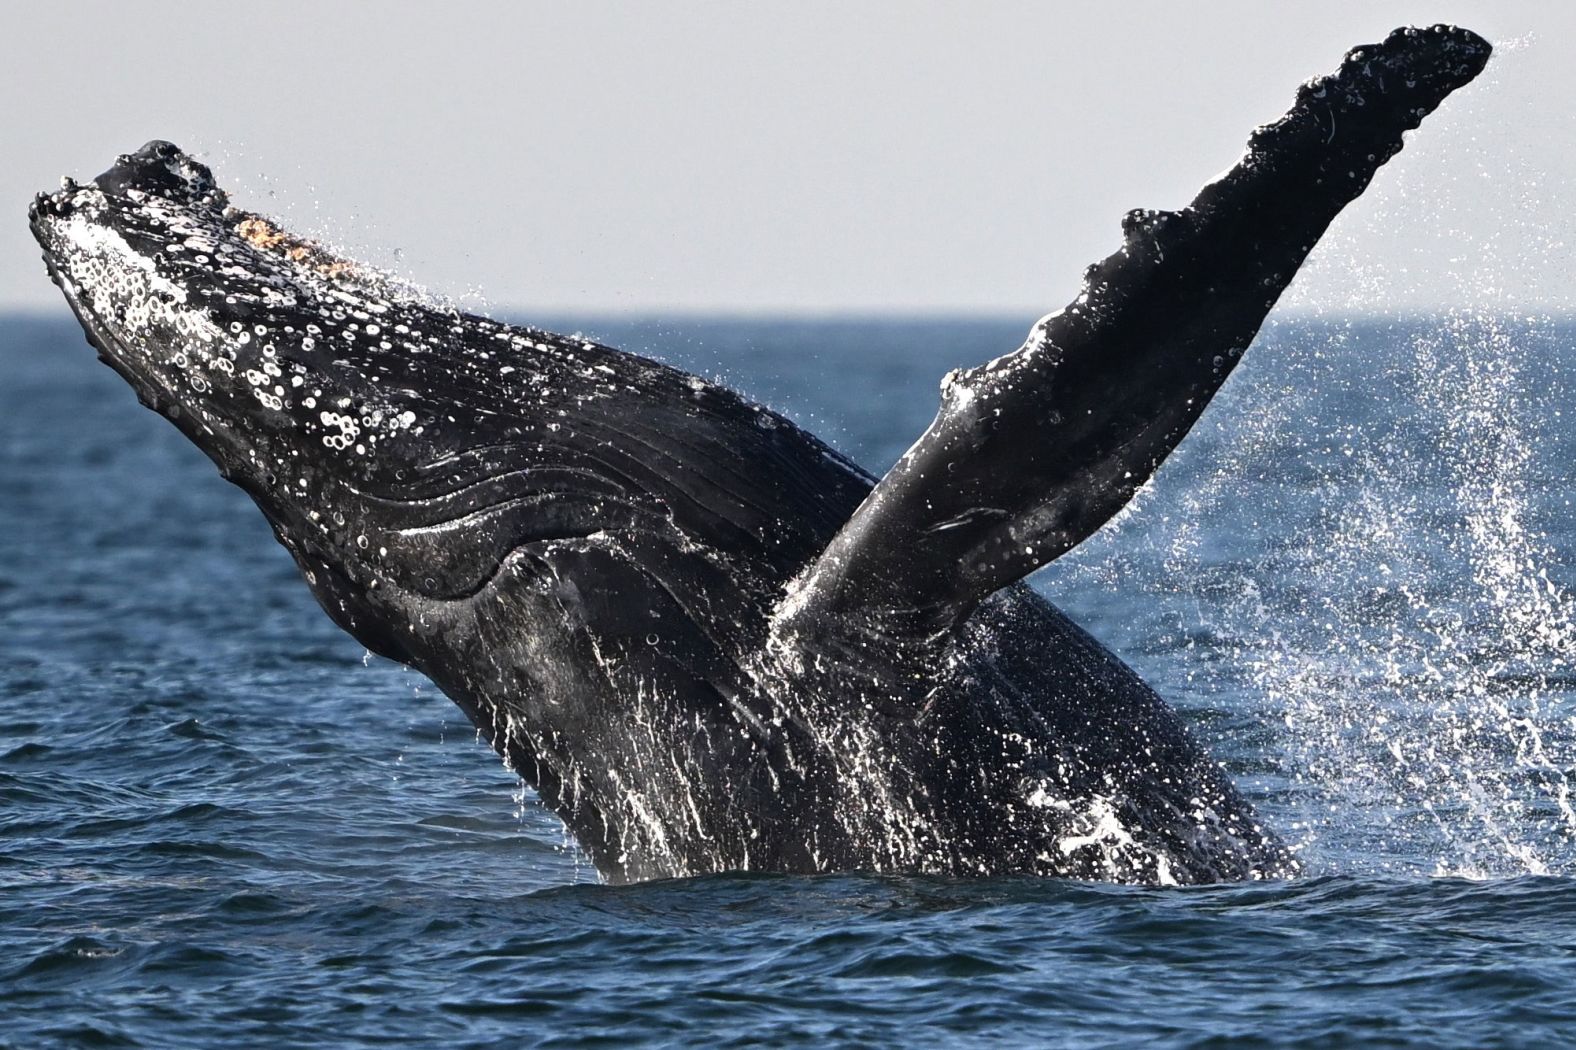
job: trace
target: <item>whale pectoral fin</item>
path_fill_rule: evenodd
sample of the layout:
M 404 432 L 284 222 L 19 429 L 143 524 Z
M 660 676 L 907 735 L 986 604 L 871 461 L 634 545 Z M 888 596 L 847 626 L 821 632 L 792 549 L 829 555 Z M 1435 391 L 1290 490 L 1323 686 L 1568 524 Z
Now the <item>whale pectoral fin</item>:
M 1088 270 L 1084 290 L 1069 306 L 1037 323 L 1022 348 L 979 368 L 947 376 L 937 419 L 866 499 L 807 573 L 779 614 L 779 629 L 812 629 L 819 635 L 945 637 L 989 594 L 1048 563 L 1086 538 L 1123 507 L 1193 425 L 1319 237 L 1343 207 L 1361 193 L 1381 165 L 1402 148 L 1402 135 L 1485 66 L 1491 46 L 1469 31 L 1441 26 L 1394 31 L 1383 43 L 1354 49 L 1336 72 L 1303 85 L 1285 117 L 1254 132 L 1244 157 L 1179 212 L 1134 211 L 1123 222 L 1123 246 Z

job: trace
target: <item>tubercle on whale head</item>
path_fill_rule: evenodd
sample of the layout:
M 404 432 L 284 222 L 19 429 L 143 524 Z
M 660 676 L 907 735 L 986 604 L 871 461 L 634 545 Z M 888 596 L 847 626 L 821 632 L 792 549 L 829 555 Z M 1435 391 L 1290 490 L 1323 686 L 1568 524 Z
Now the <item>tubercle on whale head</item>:
M 256 501 L 332 616 L 371 648 L 400 657 L 368 611 L 393 587 L 389 566 L 379 561 L 377 502 L 356 495 L 418 469 L 443 453 L 434 439 L 451 407 L 412 379 L 409 360 L 440 341 L 417 328 L 435 315 L 416 309 L 406 290 L 232 205 L 207 167 L 169 143 L 156 141 L 122 158 L 89 185 L 64 179 L 60 191 L 36 196 L 28 215 L 48 269 L 104 361 L 125 377 L 145 404 L 169 417 L 221 470 Z

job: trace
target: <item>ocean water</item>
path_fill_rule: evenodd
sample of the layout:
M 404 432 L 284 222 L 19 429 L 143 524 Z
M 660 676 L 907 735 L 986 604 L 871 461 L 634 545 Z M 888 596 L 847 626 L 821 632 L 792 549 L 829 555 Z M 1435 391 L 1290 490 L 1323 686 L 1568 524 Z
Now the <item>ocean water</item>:
M 1576 1042 L 1576 515 L 1576 329 L 1556 319 L 1459 315 L 1384 320 L 1294 319 L 1273 323 L 1188 441 L 1129 512 L 1035 581 L 1178 706 L 1272 824 L 1299 845 L 1308 874 L 1291 882 L 1152 890 L 1056 881 L 733 875 L 608 888 L 443 696 L 416 674 L 368 656 L 319 611 L 257 512 L 173 428 L 140 407 L 65 318 L 0 318 L 0 1046 L 551 1045 L 1539 1046 Z M 724 380 L 788 412 L 870 467 L 883 470 L 930 419 L 940 375 L 1015 347 L 1029 320 L 552 321 Z

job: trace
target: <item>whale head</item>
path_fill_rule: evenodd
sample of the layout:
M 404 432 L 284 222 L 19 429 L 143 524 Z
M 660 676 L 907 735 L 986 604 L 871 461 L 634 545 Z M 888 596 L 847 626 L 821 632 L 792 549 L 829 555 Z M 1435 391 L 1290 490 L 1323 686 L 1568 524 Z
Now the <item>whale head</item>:
M 464 338 L 454 336 L 461 316 L 425 303 L 397 282 L 286 233 L 264 218 L 233 208 L 208 168 L 170 143 L 156 141 L 122 157 L 89 185 L 65 180 L 60 191 L 36 196 L 29 219 L 47 266 L 101 357 L 130 383 L 143 403 L 167 416 L 258 504 L 332 616 L 371 649 L 403 660 L 409 656 L 393 627 L 419 616 L 412 603 L 443 601 L 472 591 L 487 565 L 462 543 L 423 543 L 423 527 L 450 521 L 425 497 L 462 488 L 487 468 L 465 454 L 508 425 L 488 428 L 483 419 L 500 411 L 478 378 L 505 346 L 476 345 L 504 327 L 467 317 Z M 514 419 L 517 435 L 531 425 Z

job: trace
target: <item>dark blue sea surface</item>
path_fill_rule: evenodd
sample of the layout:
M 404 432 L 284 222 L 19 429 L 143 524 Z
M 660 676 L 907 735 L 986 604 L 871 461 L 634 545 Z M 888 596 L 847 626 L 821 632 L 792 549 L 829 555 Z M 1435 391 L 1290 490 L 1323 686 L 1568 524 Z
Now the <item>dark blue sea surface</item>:
M 417 674 L 368 656 L 321 613 L 249 500 L 101 365 L 69 319 L 0 318 L 0 1046 L 549 1045 L 1543 1046 L 1576 1043 L 1576 514 L 1576 329 L 1548 318 L 1446 315 L 1395 320 L 1284 320 L 1270 327 L 1191 437 L 1131 510 L 1036 582 L 1176 704 L 1269 820 L 1299 847 L 1309 874 L 1291 882 L 1161 890 L 1053 881 L 735 875 L 609 888 L 446 699 Z M 724 380 L 788 413 L 879 473 L 929 422 L 942 373 L 1014 349 L 1028 320 L 555 322 Z

